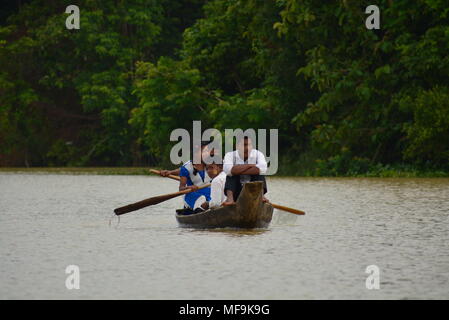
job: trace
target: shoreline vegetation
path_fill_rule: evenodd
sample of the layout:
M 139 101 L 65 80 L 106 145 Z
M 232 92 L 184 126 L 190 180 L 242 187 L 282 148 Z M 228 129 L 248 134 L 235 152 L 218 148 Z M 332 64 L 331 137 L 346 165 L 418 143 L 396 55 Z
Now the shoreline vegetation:
M 169 155 L 176 142 L 169 139 L 176 129 L 186 130 L 193 137 L 193 121 L 201 121 L 201 129 L 217 129 L 223 136 L 230 129 L 278 129 L 279 176 L 342 176 L 429 177 L 449 175 L 449 54 L 449 28 L 446 2 L 438 0 L 415 1 L 399 0 L 377 0 L 381 18 L 380 29 L 366 29 L 366 1 L 315 1 L 165 0 L 149 2 L 142 0 L 102 1 L 84 1 L 80 13 L 82 20 L 80 30 L 67 30 L 65 23 L 68 15 L 59 1 L 26 0 L 0 5 L 0 167 L 120 168 L 145 166 L 173 168 Z M 140 169 L 108 169 L 107 172 L 142 174 Z
M 415 168 L 397 167 L 392 167 L 386 166 L 377 168 L 377 170 L 372 169 L 362 174 L 358 173 L 336 174 L 325 174 L 306 172 L 302 174 L 298 174 L 293 168 L 290 170 L 279 170 L 275 177 L 306 177 L 360 178 L 449 178 L 449 172 L 438 170 L 420 170 Z M 53 174 L 92 175 L 142 175 L 157 176 L 149 172 L 149 169 L 162 169 L 159 167 L 27 167 L 0 167 L 0 174 L 4 173 L 19 174 Z

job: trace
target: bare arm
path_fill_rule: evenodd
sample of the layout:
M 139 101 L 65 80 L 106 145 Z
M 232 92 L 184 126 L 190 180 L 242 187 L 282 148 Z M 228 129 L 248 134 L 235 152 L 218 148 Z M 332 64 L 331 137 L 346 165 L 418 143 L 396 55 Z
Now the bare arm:
M 176 168 L 178 169 L 170 170 L 161 170 L 160 173 L 161 176 L 166 177 L 170 175 L 172 175 L 179 176 L 180 172 L 180 168 Z
M 209 202 L 205 201 L 207 202 L 204 202 L 202 205 L 201 203 L 201 207 L 205 210 L 209 209 Z
M 234 175 L 242 175 L 246 174 L 251 175 L 256 175 L 260 174 L 260 171 L 258 167 L 254 164 L 242 164 L 240 165 L 234 165 L 231 170 L 231 174 Z
M 187 189 L 196 190 L 198 189 L 198 186 L 193 185 L 191 186 L 187 186 L 187 177 L 183 176 L 181 177 L 180 178 L 179 191 L 182 191 Z

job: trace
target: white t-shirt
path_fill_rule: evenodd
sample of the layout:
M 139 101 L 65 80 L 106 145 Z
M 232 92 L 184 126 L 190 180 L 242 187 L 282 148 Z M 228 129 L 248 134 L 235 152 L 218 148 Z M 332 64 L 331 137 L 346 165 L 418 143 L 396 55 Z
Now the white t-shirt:
M 245 164 L 255 164 L 258 169 L 259 167 L 260 174 L 264 174 L 267 170 L 267 163 L 264 154 L 256 149 L 252 149 L 247 160 L 245 162 L 240 156 L 238 150 L 226 153 L 223 163 L 223 170 L 227 175 L 232 176 L 231 170 L 234 165 Z
M 211 199 L 209 203 L 209 207 L 212 208 L 221 206 L 222 203 L 226 201 L 226 197 L 224 193 L 225 184 L 226 180 L 226 173 L 222 171 L 212 180 L 211 187 Z

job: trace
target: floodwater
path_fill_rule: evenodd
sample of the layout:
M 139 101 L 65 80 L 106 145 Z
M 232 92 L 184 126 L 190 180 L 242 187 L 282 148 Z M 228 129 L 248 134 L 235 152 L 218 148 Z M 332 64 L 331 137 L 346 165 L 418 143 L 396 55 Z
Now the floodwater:
M 383 179 L 268 178 L 269 197 L 272 202 L 306 211 L 305 217 L 276 211 L 270 228 L 261 230 L 192 230 L 178 227 L 173 211 L 180 206 L 180 199 L 173 199 L 161 204 L 123 215 L 119 221 L 111 214 L 114 208 L 152 196 L 176 191 L 177 183 L 165 178 L 145 176 L 121 176 L 22 174 L 2 173 L 0 177 L 0 299 L 449 299 L 449 179 Z M 73 277 L 73 273 L 65 274 L 68 265 L 79 266 L 80 288 L 69 290 L 66 286 L 66 277 Z M 369 265 L 377 266 L 380 274 L 365 272 Z M 375 286 L 378 278 L 379 289 L 367 289 L 367 282 Z

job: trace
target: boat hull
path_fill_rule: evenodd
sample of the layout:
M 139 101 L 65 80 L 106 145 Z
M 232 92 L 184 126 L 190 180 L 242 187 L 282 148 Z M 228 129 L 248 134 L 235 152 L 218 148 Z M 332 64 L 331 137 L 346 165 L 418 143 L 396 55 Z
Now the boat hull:
M 272 219 L 273 207 L 268 203 L 262 203 L 263 189 L 263 182 L 249 182 L 244 184 L 243 189 L 235 205 L 220 207 L 216 209 L 207 210 L 200 213 L 188 215 L 176 214 L 176 219 L 181 227 L 200 228 L 243 228 L 247 229 L 256 228 L 267 228 Z

